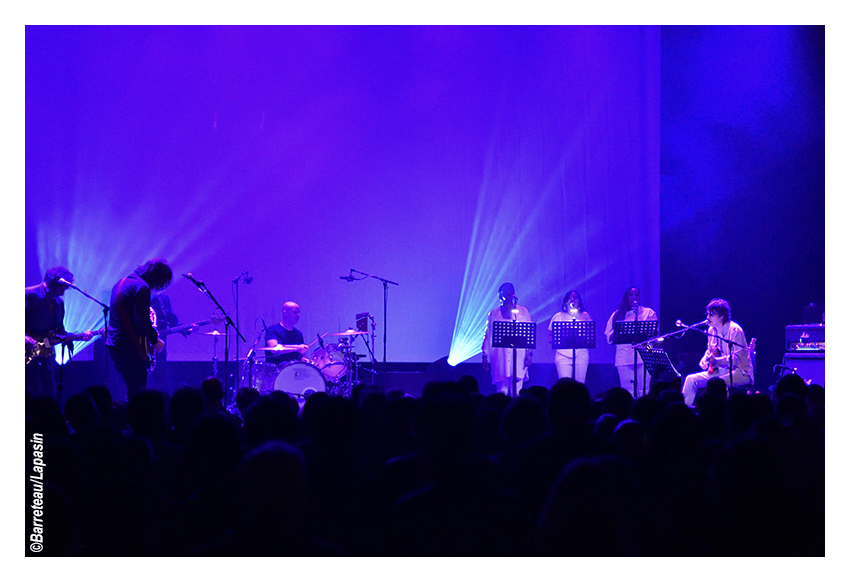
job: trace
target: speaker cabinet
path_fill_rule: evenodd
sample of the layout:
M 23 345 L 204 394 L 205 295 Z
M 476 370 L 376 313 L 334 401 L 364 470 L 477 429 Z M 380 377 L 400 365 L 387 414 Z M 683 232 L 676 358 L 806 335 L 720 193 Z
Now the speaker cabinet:
M 791 368 L 795 368 L 798 375 L 804 379 L 808 383 L 815 383 L 825 387 L 825 352 L 817 353 L 786 353 L 783 359 L 783 365 Z

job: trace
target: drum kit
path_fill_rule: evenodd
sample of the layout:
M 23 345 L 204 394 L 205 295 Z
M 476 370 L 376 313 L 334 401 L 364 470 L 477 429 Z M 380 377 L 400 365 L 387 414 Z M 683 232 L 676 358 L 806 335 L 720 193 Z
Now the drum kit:
M 254 361 L 254 356 L 250 355 L 245 359 L 242 371 L 241 387 L 256 388 L 261 395 L 277 391 L 285 392 L 301 400 L 316 392 L 325 392 L 335 395 L 350 395 L 352 387 L 356 384 L 357 360 L 362 357 L 355 353 L 354 340 L 359 336 L 369 334 L 365 331 L 348 330 L 344 332 L 323 335 L 340 338 L 337 343 L 322 343 L 313 351 L 308 361 L 296 360 L 276 364 Z M 262 352 L 271 355 L 295 352 L 296 348 L 278 346 L 274 348 L 254 348 L 252 352 Z

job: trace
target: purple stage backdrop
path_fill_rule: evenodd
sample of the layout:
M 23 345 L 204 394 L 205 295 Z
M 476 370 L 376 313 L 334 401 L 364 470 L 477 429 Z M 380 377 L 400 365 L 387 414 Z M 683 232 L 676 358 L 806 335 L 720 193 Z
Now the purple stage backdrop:
M 161 256 L 170 260 L 177 276 L 167 292 L 182 323 L 205 319 L 216 312 L 212 302 L 179 274 L 190 272 L 205 283 L 252 343 L 266 324 L 277 323 L 284 300 L 299 302 L 305 338 L 354 326 L 356 313 L 368 311 L 377 318 L 377 359 L 382 359 L 383 287 L 374 277 L 350 283 L 340 279 L 354 269 L 399 283 L 388 288 L 388 362 L 465 361 L 479 352 L 486 311 L 496 306 L 498 285 L 510 280 L 540 326 L 537 361 L 551 361 L 544 329 L 568 289 L 577 288 L 598 324 L 598 345 L 591 362 L 612 362 L 613 352 L 601 332 L 626 287 L 639 285 L 646 305 L 659 308 L 659 27 L 32 27 L 26 28 L 26 285 L 37 283 L 47 268 L 62 263 L 75 272 L 77 285 L 104 300 L 115 281 L 149 258 Z M 212 335 L 169 338 L 170 360 L 206 360 L 214 354 Z M 75 330 L 100 326 L 100 308 L 70 290 L 66 325 Z M 238 314 L 233 280 L 248 270 L 254 283 L 238 285 Z

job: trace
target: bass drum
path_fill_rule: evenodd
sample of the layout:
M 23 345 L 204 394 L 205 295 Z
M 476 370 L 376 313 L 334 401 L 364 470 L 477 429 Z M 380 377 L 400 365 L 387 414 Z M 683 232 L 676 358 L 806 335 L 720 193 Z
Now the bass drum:
M 280 391 L 285 392 L 293 396 L 305 398 L 314 392 L 326 392 L 325 380 L 320 370 L 311 364 L 300 361 L 295 362 L 280 364 L 275 374 L 267 376 L 263 384 L 263 392 Z
M 337 381 L 346 374 L 347 370 L 344 353 L 338 348 L 337 344 L 327 344 L 322 348 L 316 349 L 312 355 L 312 362 L 321 372 L 328 381 L 333 382 Z

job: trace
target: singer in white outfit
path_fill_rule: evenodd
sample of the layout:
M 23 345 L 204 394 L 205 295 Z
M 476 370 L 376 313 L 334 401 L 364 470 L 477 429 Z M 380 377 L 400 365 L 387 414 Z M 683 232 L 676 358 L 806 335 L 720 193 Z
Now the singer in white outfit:
M 554 343 L 553 323 L 559 321 L 592 321 L 592 317 L 584 308 L 582 299 L 577 291 L 572 290 L 565 295 L 560 311 L 551 318 L 548 328 L 549 332 L 548 337 L 550 345 Z M 554 360 L 559 378 L 573 377 L 573 349 L 558 349 L 555 353 Z M 589 356 L 589 349 L 575 349 L 575 380 L 584 383 L 588 366 Z
M 605 333 L 606 338 L 609 344 L 613 343 L 613 321 L 638 321 L 657 320 L 657 314 L 650 308 L 641 305 L 640 289 L 632 287 L 624 292 L 617 310 L 612 314 L 607 323 Z M 620 379 L 620 386 L 630 391 L 635 379 L 634 349 L 629 344 L 618 344 L 616 348 L 615 363 Z M 637 381 L 638 393 L 642 394 L 645 390 L 644 367 L 642 360 L 638 356 L 637 363 Z
M 711 378 L 718 377 L 724 380 L 728 388 L 730 384 L 730 351 L 731 353 L 732 372 L 731 377 L 737 387 L 753 383 L 752 367 L 749 357 L 745 335 L 740 325 L 731 320 L 731 308 L 724 299 L 712 299 L 706 307 L 707 322 L 709 326 L 708 331 L 707 349 L 699 364 L 704 371 L 689 375 L 685 379 L 682 390 L 686 405 L 693 407 L 698 390 L 705 387 Z M 738 345 L 733 345 L 724 340 L 730 340 Z
M 504 283 L 499 289 L 500 306 L 489 312 L 482 350 L 482 364 L 485 370 L 491 371 L 491 379 L 497 390 L 507 395 L 511 394 L 513 366 L 513 350 L 509 348 L 492 348 L 491 334 L 494 321 L 532 321 L 529 312 L 525 307 L 517 305 L 517 298 L 515 294 L 514 286 L 510 283 Z M 528 372 L 533 354 L 532 350 L 516 349 L 517 373 L 516 396 L 522 388 L 523 381 L 528 379 Z

